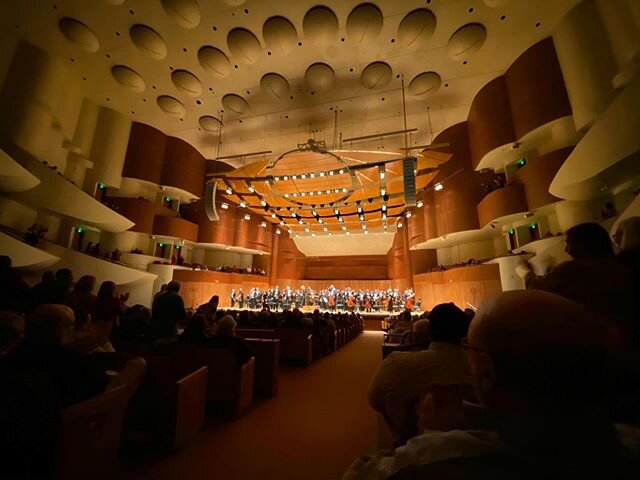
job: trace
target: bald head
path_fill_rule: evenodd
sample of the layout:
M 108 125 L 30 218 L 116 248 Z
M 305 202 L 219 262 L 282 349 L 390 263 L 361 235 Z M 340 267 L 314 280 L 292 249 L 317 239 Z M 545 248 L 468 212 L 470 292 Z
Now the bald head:
M 507 292 L 485 303 L 472 321 L 469 331 L 469 344 L 476 350 L 482 351 L 491 360 L 495 387 L 515 394 L 532 398 L 554 397 L 574 400 L 583 396 L 600 397 L 607 383 L 604 358 L 609 334 L 607 326 L 579 305 L 562 297 L 545 291 L 528 290 Z M 475 374 L 484 374 L 475 367 L 471 363 Z
M 54 304 L 48 304 L 37 307 L 28 318 L 25 327 L 25 340 L 32 345 L 64 345 L 68 343 L 72 340 L 75 318 L 73 310 L 66 306 Z

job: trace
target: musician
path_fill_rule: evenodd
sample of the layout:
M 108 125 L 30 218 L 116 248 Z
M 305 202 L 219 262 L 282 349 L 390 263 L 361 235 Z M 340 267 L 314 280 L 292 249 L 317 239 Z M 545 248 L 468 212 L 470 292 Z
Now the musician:
M 336 307 L 336 296 L 334 291 L 330 291 L 329 295 L 328 296 L 327 304 L 329 308 L 329 310 L 334 311 L 335 311 Z
M 230 298 L 230 302 L 231 308 L 234 308 L 236 301 L 236 294 L 235 289 L 232 289 L 231 291 Z
M 239 308 L 241 309 L 245 308 L 244 307 L 245 296 L 243 291 L 241 287 L 239 290 L 238 298 Z
M 364 308 L 365 312 L 371 312 L 372 310 L 372 308 L 371 299 L 369 295 L 366 295 L 364 301 Z

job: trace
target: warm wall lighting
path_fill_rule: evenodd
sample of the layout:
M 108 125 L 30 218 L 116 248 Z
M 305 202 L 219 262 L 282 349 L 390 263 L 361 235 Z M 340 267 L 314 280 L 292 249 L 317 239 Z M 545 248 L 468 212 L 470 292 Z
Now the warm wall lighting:
M 442 183 L 439 183 L 439 182 L 435 184 L 434 189 L 436 191 L 440 191 L 444 188 Z

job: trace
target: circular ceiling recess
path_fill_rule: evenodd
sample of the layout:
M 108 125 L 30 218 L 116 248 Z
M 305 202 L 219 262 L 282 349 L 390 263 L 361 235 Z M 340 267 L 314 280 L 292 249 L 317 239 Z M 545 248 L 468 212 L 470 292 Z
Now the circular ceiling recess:
M 115 80 L 122 85 L 136 91 L 144 91 L 146 87 L 145 83 L 142 77 L 136 72 L 132 69 L 126 66 L 120 65 L 112 66 L 111 73 Z
M 65 17 L 59 20 L 59 27 L 63 35 L 70 41 L 90 52 L 96 52 L 99 48 L 99 42 L 98 38 L 90 28 L 78 20 L 69 17 Z
M 427 45 L 433 34 L 436 26 L 436 16 L 428 9 L 421 8 L 412 11 L 403 18 L 398 28 L 398 42 L 403 46 L 415 48 L 421 48 Z
M 360 80 L 363 86 L 369 89 L 373 89 L 383 87 L 391 81 L 392 77 L 392 69 L 386 62 L 374 62 L 370 64 L 362 71 Z
M 123 4 L 125 0 L 105 0 L 106 3 L 110 4 L 115 6 Z
M 509 2 L 509 0 L 483 0 L 483 1 L 488 7 L 495 8 L 502 7 L 506 6 Z
M 231 65 L 228 57 L 220 50 L 211 46 L 203 46 L 198 53 L 198 58 L 201 65 L 204 70 L 209 71 L 220 77 L 227 77 L 231 72 Z
M 461 61 L 467 59 L 481 48 L 486 38 L 486 29 L 482 24 L 476 23 L 472 23 L 460 27 L 449 39 L 447 47 L 448 54 L 452 59 Z
M 162 0 L 162 5 L 167 15 L 171 17 L 177 24 L 187 29 L 192 29 L 198 26 L 201 20 L 200 10 L 196 1 L 197 0 Z
M 263 37 L 268 48 L 275 52 L 286 54 L 291 52 L 297 44 L 298 40 L 296 29 L 289 20 L 281 16 L 276 16 L 268 19 L 263 26 Z
M 161 36 L 154 30 L 148 26 L 140 24 L 131 27 L 130 32 L 130 37 L 135 46 L 144 54 L 149 57 L 155 59 L 160 60 L 165 58 L 167 54 L 167 47 L 165 42 Z
M 173 82 L 177 89 L 182 92 L 194 97 L 201 95 L 202 91 L 202 85 L 199 79 L 195 75 L 188 71 L 184 70 L 175 70 L 171 76 Z
M 222 104 L 224 108 L 238 114 L 241 114 L 245 112 L 249 109 L 249 105 L 244 98 L 236 94 L 226 94 L 222 99 Z
M 414 95 L 434 94 L 439 88 L 441 84 L 441 76 L 435 72 L 423 72 L 414 77 L 410 83 L 408 88 L 410 93 Z
M 276 73 L 267 73 L 262 78 L 260 84 L 264 93 L 276 98 L 277 99 L 282 100 L 286 99 L 289 94 L 290 87 L 289 83 L 285 77 Z
M 339 26 L 337 17 L 332 10 L 324 6 L 317 6 L 310 9 L 305 15 L 303 21 L 303 29 L 305 37 L 311 41 L 318 44 L 328 43 L 334 41 L 337 36 Z
M 364 3 L 354 8 L 347 18 L 347 32 L 350 39 L 357 43 L 362 43 L 370 41 L 376 38 L 379 34 L 383 25 L 383 17 L 382 13 L 378 7 L 370 3 Z
M 173 97 L 166 95 L 161 96 L 157 97 L 157 103 L 161 110 L 170 115 L 180 117 L 184 117 L 186 113 L 186 110 L 184 106 L 180 101 Z
M 333 85 L 335 81 L 335 72 L 329 65 L 322 63 L 314 63 L 305 71 L 305 80 L 308 86 L 312 91 L 319 92 L 323 92 L 329 90 Z
M 261 54 L 262 48 L 256 36 L 250 31 L 243 28 L 235 28 L 228 33 L 227 42 L 229 49 L 233 55 L 239 57 L 245 62 L 251 64 L 256 62 Z
M 223 126 L 222 122 L 217 118 L 209 115 L 199 117 L 199 123 L 201 128 L 206 131 L 213 132 L 219 132 L 221 127 Z

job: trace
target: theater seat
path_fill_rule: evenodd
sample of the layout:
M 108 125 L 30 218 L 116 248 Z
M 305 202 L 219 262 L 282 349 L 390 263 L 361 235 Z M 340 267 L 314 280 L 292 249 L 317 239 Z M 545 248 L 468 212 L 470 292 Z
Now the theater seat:
M 106 479 L 117 478 L 119 467 L 119 455 L 124 414 L 131 394 L 130 390 L 123 385 L 102 394 L 67 408 L 61 412 L 60 417 L 56 466 L 57 478 L 67 480 Z
M 307 366 L 313 361 L 313 345 L 312 334 L 307 328 L 291 328 L 283 327 L 277 330 L 277 334 L 281 341 L 281 359 L 285 361 L 300 363 Z

